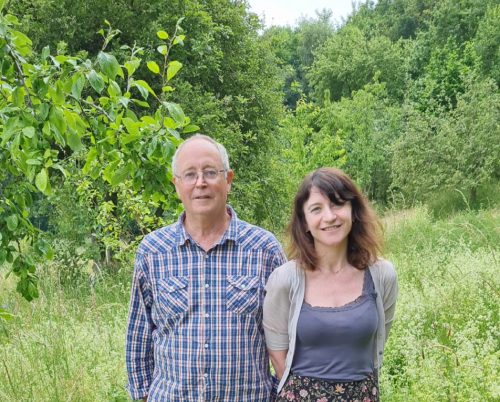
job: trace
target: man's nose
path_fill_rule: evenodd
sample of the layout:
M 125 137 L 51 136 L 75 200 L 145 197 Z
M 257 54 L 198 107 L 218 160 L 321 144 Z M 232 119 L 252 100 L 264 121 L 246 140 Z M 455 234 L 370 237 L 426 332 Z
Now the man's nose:
M 197 175 L 195 183 L 196 186 L 201 186 L 206 185 L 206 181 L 203 172 L 198 172 Z

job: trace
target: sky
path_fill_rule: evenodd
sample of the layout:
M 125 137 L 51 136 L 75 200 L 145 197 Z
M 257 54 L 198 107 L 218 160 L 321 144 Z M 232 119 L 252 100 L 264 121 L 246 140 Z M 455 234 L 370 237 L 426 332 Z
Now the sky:
M 264 19 L 266 27 L 274 25 L 289 25 L 293 26 L 301 16 L 310 17 L 316 17 L 315 10 L 321 10 L 325 8 L 333 10 L 332 20 L 340 22 L 342 17 L 346 17 L 352 10 L 352 4 L 353 0 L 248 0 L 251 11 L 255 13 Z M 360 0 L 354 1 L 358 4 Z

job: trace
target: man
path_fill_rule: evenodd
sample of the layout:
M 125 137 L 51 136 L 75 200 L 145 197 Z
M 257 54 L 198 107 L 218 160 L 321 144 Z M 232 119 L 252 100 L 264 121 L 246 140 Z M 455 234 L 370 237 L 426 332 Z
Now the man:
M 272 386 L 262 324 L 262 303 L 265 282 L 273 269 L 286 261 L 280 245 L 272 234 L 238 219 L 233 209 L 225 204 L 233 178 L 225 148 L 210 137 L 198 134 L 182 143 L 173 157 L 172 166 L 175 188 L 185 210 L 177 222 L 147 235 L 141 243 L 137 252 L 131 296 L 126 345 L 126 357 L 129 381 L 128 390 L 133 399 L 143 399 L 149 402 L 164 401 L 224 401 L 265 402 L 269 400 Z

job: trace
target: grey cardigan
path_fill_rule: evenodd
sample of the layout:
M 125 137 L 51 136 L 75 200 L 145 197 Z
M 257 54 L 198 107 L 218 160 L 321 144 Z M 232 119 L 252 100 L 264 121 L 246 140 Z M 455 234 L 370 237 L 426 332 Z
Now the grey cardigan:
M 274 270 L 270 276 L 266 285 L 266 294 L 264 302 L 263 322 L 267 347 L 271 350 L 288 350 L 285 363 L 285 370 L 278 387 L 278 393 L 283 386 L 290 372 L 294 354 L 296 341 L 296 329 L 299 315 L 304 298 L 305 280 L 304 271 L 292 260 Z M 390 262 L 382 259 L 369 267 L 377 294 L 376 300 L 379 322 L 376 334 L 376 347 L 374 353 L 374 359 L 377 369 L 381 367 L 385 342 L 388 336 L 391 325 L 394 318 L 398 287 L 396 271 Z

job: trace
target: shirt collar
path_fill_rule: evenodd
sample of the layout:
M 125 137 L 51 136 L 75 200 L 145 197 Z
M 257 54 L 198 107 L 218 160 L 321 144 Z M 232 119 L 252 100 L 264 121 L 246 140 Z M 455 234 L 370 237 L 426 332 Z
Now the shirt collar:
M 224 244 L 228 240 L 237 241 L 238 237 L 238 224 L 239 220 L 237 217 L 236 213 L 230 205 L 226 205 L 226 209 L 230 216 L 230 222 L 228 227 L 218 243 L 216 244 Z M 180 246 L 185 244 L 188 241 L 193 242 L 183 223 L 186 215 L 186 211 L 183 211 L 175 224 L 176 226 L 176 244 Z

